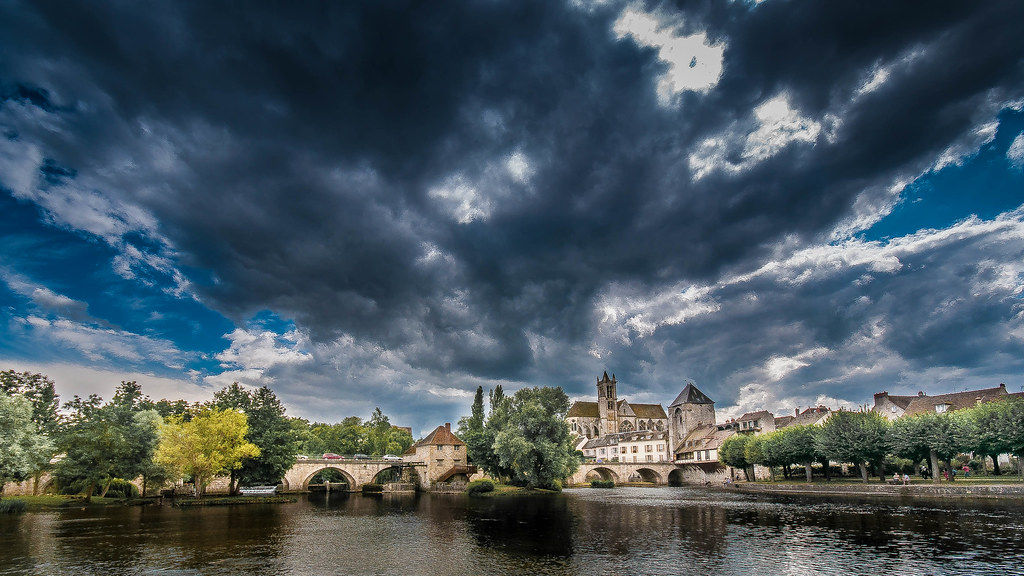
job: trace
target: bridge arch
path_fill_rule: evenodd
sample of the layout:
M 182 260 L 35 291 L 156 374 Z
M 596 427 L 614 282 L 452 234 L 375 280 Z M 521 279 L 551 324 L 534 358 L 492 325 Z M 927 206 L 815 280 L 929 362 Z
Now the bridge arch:
M 649 468 L 637 468 L 630 476 L 630 480 L 634 482 L 638 476 L 640 481 L 657 484 L 662 484 L 664 481 L 658 472 Z
M 307 474 L 299 486 L 286 486 L 285 488 L 289 490 L 307 490 L 311 479 L 325 470 L 331 470 L 340 474 L 348 484 L 350 489 L 358 485 L 353 477 L 353 476 L 346 471 L 338 467 L 329 465 L 326 465 L 315 468 L 312 472 Z
M 588 482 L 593 480 L 612 481 L 618 483 L 619 479 L 617 474 L 609 468 L 605 467 L 596 467 L 586 473 L 585 480 Z

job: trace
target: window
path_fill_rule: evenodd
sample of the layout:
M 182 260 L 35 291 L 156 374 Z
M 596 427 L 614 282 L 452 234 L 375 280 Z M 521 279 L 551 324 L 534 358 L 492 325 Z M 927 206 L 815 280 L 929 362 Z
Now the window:
M 608 409 L 610 410 L 614 410 L 614 408 L 613 401 L 608 401 L 607 404 Z
M 635 445 L 630 448 L 632 448 L 631 451 L 633 453 L 637 453 L 638 451 L 638 446 Z
M 653 450 L 653 446 L 649 444 L 645 445 L 645 451 L 648 452 L 652 452 Z
M 603 448 L 599 450 L 599 454 L 601 455 L 605 455 L 605 453 L 606 453 L 604 448 Z
M 646 461 L 648 462 L 652 462 L 653 460 L 653 456 L 651 455 L 647 455 L 646 457 Z
M 611 451 L 612 454 L 614 455 L 618 453 L 618 449 L 616 448 L 612 448 Z
M 710 452 L 709 450 L 705 450 L 704 453 L 704 459 L 706 460 L 710 460 Z
M 701 455 L 701 451 L 697 451 L 696 454 L 696 460 L 700 461 L 701 459 L 702 461 Z
M 663 452 L 664 450 L 664 445 L 662 444 L 658 444 L 657 449 L 659 452 Z
M 935 411 L 940 414 L 945 413 L 949 407 L 949 405 L 947 404 L 940 404 L 935 406 Z

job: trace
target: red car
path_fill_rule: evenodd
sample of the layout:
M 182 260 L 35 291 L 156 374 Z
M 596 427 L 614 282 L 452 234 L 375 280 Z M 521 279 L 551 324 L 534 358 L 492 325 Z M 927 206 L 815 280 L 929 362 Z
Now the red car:
M 324 453 L 322 457 L 322 459 L 333 460 L 342 460 L 346 459 L 342 456 L 334 453 Z

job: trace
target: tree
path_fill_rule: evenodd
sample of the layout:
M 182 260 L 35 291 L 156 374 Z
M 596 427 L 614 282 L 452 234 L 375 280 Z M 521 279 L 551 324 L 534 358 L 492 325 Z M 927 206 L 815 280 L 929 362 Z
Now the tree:
M 951 413 L 926 413 L 899 419 L 894 422 L 887 436 L 889 448 L 895 455 L 913 460 L 917 462 L 925 458 L 929 461 L 932 472 L 932 482 L 940 481 L 939 460 L 949 461 L 968 447 L 972 429 L 969 412 L 963 410 Z
M 972 428 L 973 433 L 968 443 L 967 451 L 973 452 L 983 460 L 986 457 L 991 457 L 993 462 L 993 475 L 1001 475 L 998 455 L 1011 452 L 1009 437 L 1003 430 L 1003 425 L 1013 405 L 1013 402 L 986 402 L 970 409 L 966 412 L 972 420 Z
M 482 386 L 478 386 L 471 409 L 471 415 L 460 419 L 458 425 L 458 436 L 467 444 L 467 454 L 470 462 L 474 463 L 481 462 L 486 458 L 485 454 L 490 451 L 490 446 L 487 442 L 487 436 L 485 432 L 485 418 Z
M 19 395 L 30 402 L 32 415 L 31 419 L 39 432 L 52 438 L 57 431 L 59 424 L 58 410 L 59 406 L 59 397 L 56 393 L 54 382 L 47 377 L 41 374 L 26 372 L 18 373 L 13 370 L 0 372 L 0 390 L 10 395 Z
M 27 478 L 39 468 L 40 459 L 44 458 L 48 460 L 52 450 L 49 438 L 39 432 L 33 418 L 33 407 L 30 401 L 19 395 L 10 395 L 0 390 L 0 496 L 2 496 L 3 486 L 6 482 L 13 480 L 21 481 Z
M 558 486 L 558 482 L 574 473 L 580 462 L 572 444 L 568 424 L 563 419 L 569 407 L 568 397 L 560 388 L 523 388 L 512 397 L 499 425 L 495 421 L 493 451 L 497 460 L 497 468 L 515 483 L 529 488 Z
M 393 454 L 402 454 L 412 443 L 412 438 L 409 432 L 393 426 L 386 415 L 384 415 L 378 406 L 372 415 L 366 426 L 366 452 L 374 455 Z
M 207 486 L 214 477 L 226 474 L 241 467 L 243 459 L 259 456 L 259 448 L 245 439 L 248 428 L 246 416 L 235 410 L 203 406 L 187 421 L 177 416 L 170 417 L 160 431 L 160 444 L 155 457 L 157 462 L 180 474 L 191 476 L 195 484 L 195 496 L 199 497 L 203 495 Z
M 247 415 L 248 431 L 245 439 L 259 447 L 259 456 L 245 459 L 240 468 L 231 471 L 229 489 L 233 494 L 239 485 L 277 484 L 292 465 L 298 448 L 283 406 L 272 390 L 265 386 L 252 392 L 236 382 L 214 393 L 213 405 L 222 409 L 233 409 Z
M 743 434 L 735 434 L 725 439 L 718 452 L 720 461 L 729 466 L 742 469 L 746 480 L 753 482 L 752 463 L 747 460 L 746 455 L 746 447 L 747 443 L 751 437 Z
M 889 423 L 877 412 L 853 412 L 841 410 L 833 413 L 825 423 L 817 438 L 817 450 L 830 460 L 854 463 L 859 467 L 863 481 L 868 482 L 868 471 L 867 464 L 880 461 L 887 452 L 886 433 Z
M 804 465 L 807 482 L 812 482 L 813 471 L 812 466 L 813 462 L 821 457 L 816 450 L 816 440 L 821 428 L 816 426 L 804 425 L 797 425 L 780 429 L 775 433 L 780 434 L 780 449 L 787 463 L 796 463 Z
M 116 390 L 113 401 L 105 404 L 99 396 L 91 395 L 84 400 L 76 396 L 72 402 L 65 404 L 71 413 L 58 443 L 65 455 L 55 467 L 55 474 L 62 485 L 78 487 L 86 492 L 86 499 L 90 501 L 96 486 L 100 486 L 100 496 L 104 497 L 114 478 L 133 479 L 151 469 L 152 458 L 158 441 L 158 428 L 162 420 L 157 411 L 145 408 L 152 405 L 135 382 L 122 382 Z

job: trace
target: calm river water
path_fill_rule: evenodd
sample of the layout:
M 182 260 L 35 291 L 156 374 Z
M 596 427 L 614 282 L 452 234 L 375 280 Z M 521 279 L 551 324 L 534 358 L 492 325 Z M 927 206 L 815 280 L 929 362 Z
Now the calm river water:
M 180 508 L 154 506 L 42 512 L 0 517 L 0 574 L 78 575 L 322 575 L 347 574 L 416 575 L 538 574 L 709 575 L 811 575 L 823 573 L 907 576 L 929 574 L 1024 574 L 1024 504 L 986 501 L 926 502 L 777 498 L 684 487 L 658 488 L 575 489 L 553 496 L 478 498 L 432 495 L 407 496 L 311 495 L 291 504 Z

